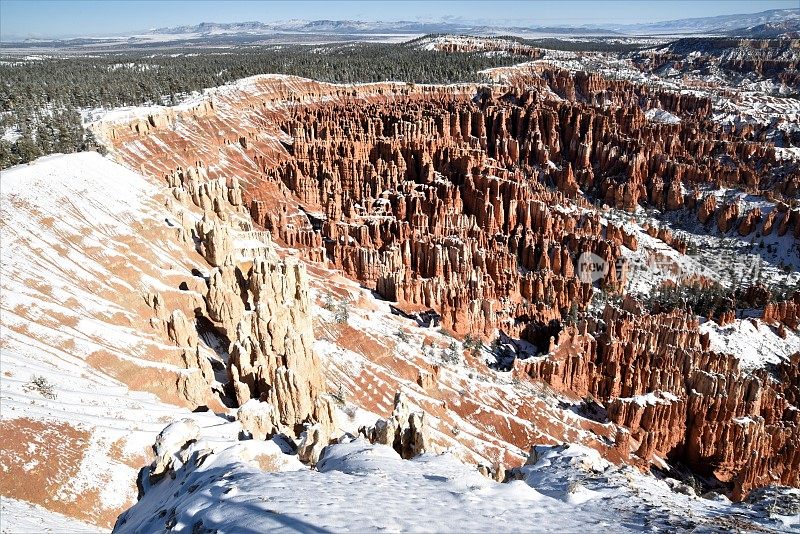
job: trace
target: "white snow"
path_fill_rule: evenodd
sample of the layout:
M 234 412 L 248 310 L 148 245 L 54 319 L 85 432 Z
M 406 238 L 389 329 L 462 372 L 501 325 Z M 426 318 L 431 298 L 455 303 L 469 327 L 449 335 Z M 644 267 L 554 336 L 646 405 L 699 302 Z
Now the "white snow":
M 135 501 L 137 469 L 150 460 L 148 450 L 156 435 L 173 417 L 189 417 L 227 443 L 235 439 L 242 427 L 210 412 L 198 413 L 164 402 L 151 393 L 133 391 L 90 358 L 125 361 L 127 371 L 180 372 L 182 368 L 159 359 L 172 352 L 179 360 L 178 347 L 169 347 L 135 310 L 144 292 L 154 290 L 150 280 L 169 281 L 169 277 L 192 264 L 193 249 L 181 246 L 164 220 L 166 213 L 161 192 L 166 184 L 157 184 L 95 153 L 46 156 L 30 164 L 1 171 L 3 225 L 0 229 L 0 303 L 2 326 L 0 365 L 2 369 L 2 420 L 28 419 L 66 424 L 89 433 L 88 441 L 74 472 L 55 492 L 60 500 L 67 503 L 94 491 L 99 498 L 77 512 L 92 518 L 102 511 L 120 511 Z M 28 387 L 34 377 L 41 377 L 52 386 L 55 398 L 49 398 Z M 44 466 L 36 459 L 26 464 L 32 474 Z M 18 521 L 18 507 L 5 512 L 8 520 Z M 201 343 L 201 355 L 216 356 L 213 349 Z M 13 459 L 0 454 L 0 468 Z M 152 232 L 147 238 L 141 233 L 146 229 Z
M 680 118 L 671 113 L 667 111 L 662 109 L 653 108 L 645 111 L 645 116 L 649 121 L 654 122 L 669 124 L 677 124 L 681 122 Z
M 0 139 L 7 142 L 12 143 L 21 137 L 21 133 L 17 127 L 8 127 L 3 130 L 2 136 L 0 136 Z
M 774 328 L 757 319 L 737 319 L 732 323 L 722 327 L 713 321 L 705 321 L 700 326 L 700 332 L 709 334 L 710 348 L 717 352 L 735 355 L 740 361 L 740 367 L 748 370 L 763 367 L 766 363 L 776 364 L 800 350 L 800 335 L 786 328 L 786 339 L 781 338 Z
M 631 402 L 643 407 L 648 405 L 669 404 L 678 400 L 678 397 L 668 392 L 658 391 L 632 397 L 619 397 L 618 400 L 625 402 Z
M 0 495 L 0 534 L 21 534 L 25 533 L 36 534 L 50 533 L 57 534 L 69 534 L 108 532 L 104 529 L 100 529 L 96 526 L 81 522 L 61 514 L 50 511 L 38 505 Z
M 588 528 L 621 532 L 703 530 L 724 527 L 726 518 L 734 515 L 742 528 L 785 528 L 779 519 L 766 518 L 745 505 L 735 505 L 726 500 L 700 500 L 690 490 L 684 493 L 671 490 L 679 483 L 663 481 L 630 468 L 619 468 L 602 459 L 596 451 L 578 446 L 537 447 L 534 464 L 520 469 L 521 479 L 501 484 L 480 475 L 475 468 L 462 464 L 450 455 L 425 454 L 405 462 L 389 447 L 348 439 L 326 448 L 316 470 L 303 469 L 288 471 L 264 472 L 243 463 L 233 449 L 205 456 L 202 441 L 194 446 L 197 454 L 187 465 L 148 489 L 142 499 L 119 519 L 115 532 L 155 532 L 169 528 L 181 531 L 212 529 L 222 533 L 275 531 L 336 532 L 579 532 Z

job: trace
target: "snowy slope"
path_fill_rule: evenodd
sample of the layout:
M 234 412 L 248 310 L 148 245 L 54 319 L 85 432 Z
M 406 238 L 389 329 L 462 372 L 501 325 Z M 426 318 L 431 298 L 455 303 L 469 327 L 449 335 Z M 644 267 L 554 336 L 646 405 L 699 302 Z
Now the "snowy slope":
M 742 369 L 751 369 L 762 367 L 767 363 L 776 364 L 783 360 L 787 360 L 793 354 L 800 351 L 800 337 L 794 332 L 788 329 L 785 333 L 785 338 L 780 337 L 775 329 L 759 320 L 743 319 L 737 319 L 732 323 L 722 327 L 711 321 L 707 321 L 700 325 L 700 331 L 709 334 L 710 348 L 719 353 L 732 354 L 738 356 Z
M 502 484 L 489 480 L 450 456 L 425 454 L 409 461 L 402 460 L 392 448 L 347 439 L 326 449 L 317 469 L 262 471 L 241 461 L 234 450 L 207 455 L 202 440 L 188 447 L 188 463 L 147 490 L 142 500 L 121 517 L 116 529 L 119 533 L 173 531 L 213 531 L 221 533 L 278 531 L 331 532 L 370 532 L 384 530 L 399 532 L 577 532 L 587 528 L 624 532 L 693 530 L 704 531 L 738 528 L 743 530 L 799 528 L 796 518 L 781 516 L 769 517 L 747 505 L 733 505 L 722 496 L 704 500 L 676 481 L 660 480 L 628 468 L 613 467 L 594 451 L 578 446 L 539 447 L 533 465 L 520 468 L 514 481 Z
M 174 417 L 181 415 L 196 417 L 202 426 L 218 426 L 221 420 L 212 413 L 190 414 L 175 393 L 176 379 L 183 370 L 178 347 L 169 346 L 152 326 L 142 293 L 156 289 L 167 295 L 168 304 L 180 306 L 178 282 L 202 258 L 176 238 L 166 221 L 161 186 L 94 153 L 52 156 L 2 172 L 1 289 L 0 299 L 2 338 L 0 365 L 2 369 L 0 427 L 2 495 L 33 502 L 106 528 L 112 525 L 118 513 L 135 502 L 137 471 L 150 460 L 149 448 L 154 436 Z M 7 510 L 3 525 L 13 525 L 26 518 L 15 516 L 18 507 Z M 201 353 L 211 358 L 215 351 L 201 343 Z M 35 380 L 46 387 L 32 387 Z
M 40 506 L 27 502 L 0 496 L 0 533 L 5 534 L 36 533 L 70 533 L 74 534 L 85 533 L 96 533 L 99 529 L 95 526 L 77 521 L 67 516 L 50 511 Z

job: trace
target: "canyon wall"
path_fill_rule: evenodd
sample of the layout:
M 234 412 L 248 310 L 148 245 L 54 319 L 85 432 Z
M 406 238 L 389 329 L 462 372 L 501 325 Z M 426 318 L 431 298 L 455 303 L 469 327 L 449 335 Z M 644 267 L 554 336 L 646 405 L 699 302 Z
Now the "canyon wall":
M 664 210 L 689 210 L 721 231 L 800 233 L 800 216 L 786 206 L 766 214 L 716 202 L 702 191 L 726 187 L 779 199 L 796 194 L 800 173 L 777 163 L 764 127 L 748 123 L 729 128 L 711 120 L 711 100 L 539 64 L 490 87 L 395 84 L 335 86 L 288 77 L 260 77 L 211 93 L 202 103 L 181 111 L 160 110 L 145 118 L 97 125 L 98 133 L 128 165 L 185 185 L 189 168 L 242 193 L 232 193 L 256 223 L 310 262 L 327 262 L 409 313 L 434 309 L 447 331 L 490 339 L 499 331 L 531 343 L 542 356 L 516 363 L 515 374 L 539 379 L 572 396 L 590 395 L 604 404 L 609 419 L 621 428 L 616 446 L 647 463 L 659 455 L 726 482 L 739 498 L 751 488 L 773 482 L 798 485 L 797 361 L 754 372 L 740 370 L 735 356 L 714 353 L 699 333 L 696 318 L 680 313 L 646 314 L 630 299 L 618 307 L 607 305 L 601 318 L 571 319 L 589 307 L 595 291 L 576 271 L 578 257 L 589 252 L 614 266 L 625 248 L 637 249 L 636 237 L 604 219 L 601 204 L 629 211 L 642 205 Z M 226 257 L 226 239 L 209 220 L 196 228 L 206 257 L 215 268 L 207 300 L 209 317 L 231 340 L 230 380 L 240 404 L 252 397 L 271 401 L 285 427 L 323 418 L 326 409 L 318 405 L 314 362 L 303 335 L 286 344 L 282 313 L 304 326 L 308 320 L 300 266 L 254 258 L 248 268 L 237 267 Z M 626 270 L 609 269 L 596 283 L 609 295 L 622 291 Z M 671 124 L 647 120 L 645 110 L 664 109 L 680 120 Z M 283 298 L 292 304 L 282 311 L 272 305 Z
M 752 488 L 776 483 L 797 486 L 800 466 L 800 422 L 797 407 L 799 354 L 769 370 L 743 371 L 734 355 L 717 354 L 709 350 L 708 336 L 698 333 L 696 319 L 682 312 L 647 315 L 633 299 L 627 299 L 621 309 L 607 304 L 599 324 L 583 321 L 563 332 L 554 351 L 545 357 L 517 362 L 516 373 L 544 380 L 558 390 L 600 400 L 605 406 L 609 420 L 629 430 L 623 437 L 633 453 L 643 460 L 651 460 L 653 455 L 675 462 L 681 462 L 703 476 L 711 476 L 731 486 L 735 498 L 742 499 Z

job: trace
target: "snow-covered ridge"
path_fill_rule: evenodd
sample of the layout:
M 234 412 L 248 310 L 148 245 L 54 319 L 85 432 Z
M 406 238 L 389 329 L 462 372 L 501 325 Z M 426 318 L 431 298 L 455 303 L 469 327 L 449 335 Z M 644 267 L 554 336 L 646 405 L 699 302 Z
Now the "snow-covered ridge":
M 661 109 L 654 108 L 646 111 L 645 114 L 646 118 L 652 122 L 656 122 L 668 124 L 676 124 L 681 122 L 680 118 L 669 112 Z
M 93 524 L 95 530 L 111 527 L 118 513 L 135 502 L 137 470 L 149 461 L 149 446 L 158 432 L 174 417 L 194 417 L 202 427 L 219 425 L 220 419 L 211 412 L 192 414 L 176 394 L 175 382 L 186 370 L 178 347 L 168 345 L 149 322 L 152 316 L 142 295 L 152 291 L 192 294 L 178 289 L 178 281 L 202 266 L 198 253 L 177 240 L 164 206 L 163 186 L 92 152 L 54 156 L 2 171 L 2 201 L 3 223 L 0 233 L 0 317 L 2 332 L 0 433 L 16 438 L 4 446 L 0 466 L 4 496 L 28 501 Z M 3 532 L 15 532 L 25 524 L 15 511 L 18 507 L 4 511 Z M 215 350 L 201 341 L 200 357 L 217 358 Z
M 732 323 L 721 327 L 712 321 L 705 321 L 700 327 L 700 331 L 709 335 L 710 348 L 718 353 L 733 354 L 740 360 L 740 366 L 744 369 L 748 370 L 762 367 L 766 364 L 776 364 L 787 359 L 793 354 L 800 351 L 800 336 L 788 329 L 784 332 L 785 337 L 781 337 L 774 328 L 757 319 L 737 319 Z
M 381 82 L 370 82 L 350 84 L 323 82 L 297 76 L 280 74 L 259 74 L 239 79 L 228 84 L 196 91 L 175 105 L 130 106 L 111 109 L 102 109 L 88 110 L 85 114 L 85 120 L 90 128 L 100 128 L 104 126 L 125 125 L 137 120 L 147 119 L 152 116 L 193 112 L 209 104 L 213 107 L 218 105 L 229 106 L 237 100 L 253 97 L 275 98 L 275 90 L 283 90 L 303 96 L 310 88 L 344 89 L 349 88 L 358 88 L 361 94 L 377 93 L 388 89 L 393 90 L 408 89 L 409 82 L 388 80 Z M 439 87 L 463 88 L 467 90 L 475 84 L 448 84 L 444 85 L 414 84 L 417 89 L 422 90 L 426 88 Z M 322 96 L 319 101 L 324 101 L 330 97 Z
M 666 530 L 714 530 L 735 525 L 745 530 L 779 530 L 799 526 L 796 517 L 766 514 L 755 505 L 735 505 L 721 496 L 701 500 L 692 489 L 674 480 L 661 480 L 629 468 L 615 467 L 592 450 L 577 446 L 536 447 L 527 466 L 520 468 L 509 483 L 496 483 L 447 455 L 421 455 L 409 461 L 402 460 L 392 448 L 347 438 L 326 448 L 315 471 L 282 460 L 286 456 L 275 442 L 261 442 L 262 470 L 253 466 L 253 452 L 242 446 L 209 453 L 202 439 L 185 447 L 179 455 L 186 460 L 175 471 L 146 489 L 143 499 L 119 518 L 115 531 L 122 533 L 210 529 L 220 532 L 268 531 L 358 532 L 384 530 L 411 532 L 492 531 L 515 532 L 577 532 L 589 525 L 621 532 L 638 532 L 649 529 Z

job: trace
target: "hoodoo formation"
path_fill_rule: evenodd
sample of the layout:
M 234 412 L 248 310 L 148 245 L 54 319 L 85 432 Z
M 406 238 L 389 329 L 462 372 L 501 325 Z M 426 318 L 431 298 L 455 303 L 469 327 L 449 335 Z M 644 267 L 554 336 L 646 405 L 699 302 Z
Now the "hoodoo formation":
M 739 499 L 752 488 L 772 483 L 800 486 L 797 358 L 780 362 L 774 369 L 741 370 L 736 357 L 713 349 L 691 312 L 644 312 L 633 297 L 605 303 L 601 315 L 586 314 L 598 288 L 608 295 L 624 294 L 627 272 L 612 268 L 594 285 L 581 280 L 575 266 L 580 255 L 591 252 L 611 265 L 621 264 L 622 248 L 637 250 L 637 235 L 605 217 L 608 208 L 632 212 L 638 207 L 680 212 L 726 232 L 735 228 L 741 235 L 800 234 L 800 215 L 780 202 L 795 195 L 800 172 L 776 163 L 775 150 L 759 125 L 724 126 L 711 119 L 711 99 L 542 65 L 517 71 L 501 85 L 444 87 L 392 84 L 341 87 L 291 77 L 259 76 L 236 88 L 223 88 L 195 108 L 176 114 L 168 111 L 128 123 L 100 126 L 98 132 L 130 166 L 169 179 L 198 168 L 210 178 L 238 177 L 254 224 L 268 230 L 281 245 L 298 248 L 306 260 L 335 268 L 410 314 L 430 309 L 439 315 L 443 329 L 488 341 L 497 333 L 530 343 L 533 355 L 515 358 L 514 375 L 544 381 L 558 391 L 602 402 L 623 443 L 622 460 L 647 463 L 657 458 L 679 463 L 728 485 Z M 772 198 L 776 206 L 765 219 L 758 207 L 741 214 L 737 203 L 719 204 L 709 189 L 724 187 Z M 247 342 L 257 336 L 239 332 L 229 365 L 234 383 L 248 383 L 250 392 L 236 390 L 239 402 L 262 391 L 238 364 L 245 353 L 258 362 Z M 225 304 L 223 314 L 209 308 L 213 322 L 235 324 L 243 304 Z M 648 109 L 667 112 L 679 120 L 668 124 L 647 120 Z M 785 305 L 769 304 L 763 315 L 766 323 L 775 323 Z M 211 286 L 238 278 L 221 267 Z M 671 243 L 670 231 L 660 230 L 659 238 Z M 258 283 L 257 263 L 247 283 Z M 233 286 L 212 291 L 241 292 Z
M 800 42 L 800 12 L 784 10 L 731 17 L 616 26 L 613 38 L 585 26 L 581 37 L 555 27 L 532 39 L 527 29 L 441 25 L 461 34 L 422 35 L 436 25 L 353 21 L 205 24 L 156 30 L 128 38 L 3 44 L 0 65 L 0 156 L 2 175 L 0 530 L 152 532 L 540 530 L 574 532 L 591 525 L 624 531 L 782 531 L 800 528 Z M 54 47 L 66 56 L 29 53 Z

